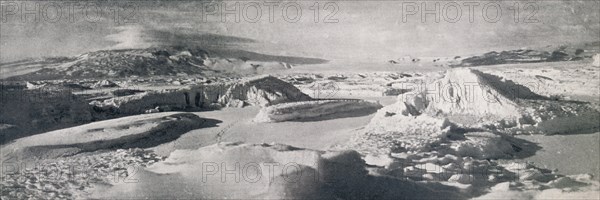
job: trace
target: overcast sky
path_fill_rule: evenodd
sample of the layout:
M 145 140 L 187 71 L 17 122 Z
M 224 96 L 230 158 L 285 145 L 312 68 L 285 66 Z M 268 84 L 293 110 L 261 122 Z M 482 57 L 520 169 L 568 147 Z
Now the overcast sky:
M 20 12 L 25 5 L 34 10 L 36 4 L 2 1 L 2 21 L 0 25 L 0 59 L 4 62 L 30 57 L 51 56 L 70 56 L 101 49 L 140 48 L 163 45 L 219 46 L 225 48 L 235 48 L 280 55 L 317 57 L 327 59 L 369 60 L 392 59 L 406 55 L 419 56 L 452 56 L 497 50 L 574 43 L 600 40 L 600 1 L 548 1 L 531 3 L 510 1 L 497 2 L 477 1 L 438 2 L 439 8 L 435 9 L 436 1 L 335 1 L 329 4 L 325 1 L 302 1 L 295 4 L 280 3 L 273 5 L 260 1 L 239 1 L 238 15 L 241 21 L 235 22 L 235 15 L 225 15 L 225 22 L 222 21 L 223 10 L 213 11 L 214 5 L 226 5 L 229 10 L 234 9 L 236 1 L 214 4 L 180 1 L 170 3 L 150 2 L 106 2 L 102 4 L 83 6 L 59 2 L 55 4 L 39 1 L 38 14 L 24 14 Z M 427 14 L 424 22 L 421 13 L 426 9 L 434 11 L 440 18 L 439 22 L 435 21 L 436 14 Z M 132 12 L 138 20 L 122 23 Z M 61 17 L 57 18 L 56 5 L 61 7 Z M 302 15 L 298 16 L 295 10 L 302 10 Z M 257 10 L 261 10 L 261 17 L 257 18 Z M 497 8 L 501 10 L 500 15 L 496 16 Z M 115 17 L 115 6 L 119 14 Z M 31 22 L 37 16 L 39 21 Z

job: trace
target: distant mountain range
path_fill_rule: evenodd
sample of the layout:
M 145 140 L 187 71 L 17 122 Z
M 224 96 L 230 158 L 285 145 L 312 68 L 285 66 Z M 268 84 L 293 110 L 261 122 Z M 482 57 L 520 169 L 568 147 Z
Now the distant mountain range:
M 40 80 L 63 79 L 96 78 L 122 78 L 134 76 L 143 77 L 165 75 L 186 75 L 201 74 L 208 71 L 224 71 L 242 73 L 257 73 L 263 71 L 287 69 L 300 64 L 316 64 L 328 62 L 324 59 L 268 55 L 241 50 L 221 49 L 206 49 L 195 47 L 154 47 L 145 49 L 104 50 L 82 54 L 75 57 L 56 57 L 24 60 L 6 63 L 0 63 L 2 74 L 1 78 L 8 80 Z
M 475 66 L 490 65 L 502 64 L 521 63 L 544 62 L 569 61 L 575 61 L 592 58 L 596 54 L 600 53 L 600 41 L 595 41 L 597 42 L 586 43 L 582 45 L 574 46 L 570 46 L 564 45 L 554 49 L 549 48 L 533 50 L 534 49 L 523 49 L 503 51 L 499 52 L 493 51 L 481 55 L 464 58 L 459 64 L 449 65 L 452 67 Z

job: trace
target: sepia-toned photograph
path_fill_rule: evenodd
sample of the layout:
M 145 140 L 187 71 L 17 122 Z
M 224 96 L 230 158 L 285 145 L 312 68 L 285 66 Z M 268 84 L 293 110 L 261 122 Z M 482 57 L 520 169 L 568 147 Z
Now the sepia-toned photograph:
M 600 16 L 600 0 L 275 0 L 0 0 L 0 199 L 128 199 L 324 199 L 341 200 L 458 199 L 581 199 L 600 200 Z

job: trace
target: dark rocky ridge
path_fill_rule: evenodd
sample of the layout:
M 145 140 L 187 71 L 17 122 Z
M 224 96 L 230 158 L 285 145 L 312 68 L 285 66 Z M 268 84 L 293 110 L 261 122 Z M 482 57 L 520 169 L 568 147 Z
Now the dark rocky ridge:
M 493 51 L 477 56 L 468 57 L 464 59 L 459 64 L 449 65 L 452 67 L 479 66 L 487 65 L 506 64 L 526 63 L 545 62 L 572 61 L 577 61 L 592 58 L 593 55 L 600 52 L 600 41 L 597 42 L 587 43 L 583 45 L 575 46 L 568 46 L 564 45 L 554 49 L 523 49 L 502 51 L 500 52 Z

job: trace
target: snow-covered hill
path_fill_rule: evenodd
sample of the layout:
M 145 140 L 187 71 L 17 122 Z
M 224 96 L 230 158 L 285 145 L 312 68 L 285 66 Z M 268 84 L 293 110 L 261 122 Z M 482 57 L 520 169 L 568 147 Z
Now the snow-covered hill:
M 172 76 L 179 75 L 200 74 L 210 71 L 218 71 L 233 72 L 243 74 L 250 74 L 289 69 L 298 64 L 314 64 L 327 62 L 322 59 L 296 57 L 276 56 L 238 50 L 232 50 L 206 49 L 198 47 L 154 47 L 145 49 L 132 49 L 104 50 L 82 54 L 76 57 L 64 58 L 45 58 L 0 64 L 1 69 L 8 73 L 0 78 L 8 78 L 12 80 L 36 80 L 59 79 L 104 78 L 124 78 L 134 76 L 146 77 L 163 75 Z

